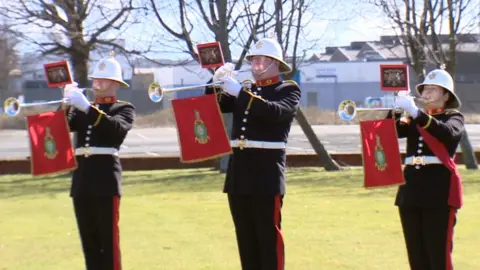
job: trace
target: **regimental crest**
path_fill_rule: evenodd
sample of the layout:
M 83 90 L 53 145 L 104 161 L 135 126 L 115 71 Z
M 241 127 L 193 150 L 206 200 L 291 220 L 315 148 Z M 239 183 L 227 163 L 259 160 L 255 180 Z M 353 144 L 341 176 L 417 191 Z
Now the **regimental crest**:
M 436 75 L 436 74 L 437 73 L 433 72 L 429 74 L 428 77 L 431 81 L 432 80 L 435 79 Z
M 204 123 L 200 116 L 200 113 L 196 110 L 194 110 L 195 118 L 194 127 L 195 141 L 201 144 L 206 144 L 209 140 L 208 131 L 205 124 Z
M 381 146 L 380 136 L 378 135 L 376 135 L 376 144 L 374 153 L 375 155 L 375 165 L 378 170 L 383 171 L 387 168 L 388 164 L 387 164 L 385 152 L 384 152 L 382 144 Z
M 272 31 L 269 31 L 266 37 L 272 39 L 276 39 L 277 36 L 275 31 L 274 30 L 270 30 Z
M 98 69 L 103 71 L 105 68 L 105 63 L 103 62 L 102 61 L 99 65 Z
M 257 49 L 259 49 L 263 47 L 263 40 L 259 40 L 256 44 L 257 45 L 255 45 Z
M 384 72 L 383 77 L 384 83 L 393 87 L 397 87 L 402 86 L 406 84 L 406 77 L 405 70 L 401 69 L 385 69 Z
M 46 127 L 46 133 L 44 139 L 44 156 L 48 159 L 53 159 L 57 156 L 58 152 L 56 147 L 56 143 L 53 136 L 52 137 L 51 131 L 49 127 Z

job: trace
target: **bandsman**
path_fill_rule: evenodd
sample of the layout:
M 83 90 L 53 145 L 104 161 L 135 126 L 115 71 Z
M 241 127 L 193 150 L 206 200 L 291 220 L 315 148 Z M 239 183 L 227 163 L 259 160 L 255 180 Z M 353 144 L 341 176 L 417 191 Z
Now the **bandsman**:
M 286 188 L 285 183 L 286 149 L 290 129 L 300 103 L 301 94 L 299 86 L 293 81 L 283 81 L 279 74 L 291 72 L 291 68 L 283 59 L 283 52 L 279 43 L 271 38 L 265 38 L 258 41 L 251 49 L 247 58 L 251 63 L 251 71 L 255 81 L 247 81 L 242 84 L 231 76 L 233 64 L 227 63 L 216 71 L 213 81 L 221 81 L 221 92 L 211 87 L 206 88 L 206 94 L 217 94 L 222 113 L 233 113 L 233 124 L 231 136 L 232 155 L 230 156 L 224 189 L 227 194 L 231 214 L 234 224 L 242 269 L 247 270 L 253 269 L 272 270 L 284 269 L 285 257 L 281 225 L 282 218 L 281 211 Z
M 122 169 L 118 153 L 120 148 L 133 124 L 135 116 L 135 109 L 132 104 L 117 100 L 116 96 L 117 90 L 120 86 L 129 86 L 122 78 L 122 68 L 113 55 L 99 61 L 96 66 L 92 75 L 95 100 L 91 104 L 75 83 L 65 87 L 64 96 L 67 104 L 71 105 L 68 115 L 68 123 L 72 132 L 77 132 L 77 140 L 75 146 L 75 152 L 78 166 L 73 174 L 70 195 L 73 199 L 73 205 L 85 259 L 86 270 L 121 270 L 121 260 L 119 230 L 119 214 L 120 200 L 122 193 Z
M 409 263 L 412 270 L 446 270 L 453 269 L 452 257 L 453 241 L 453 231 L 456 221 L 456 214 L 462 203 L 462 185 L 455 166 L 454 157 L 465 128 L 463 114 L 457 110 L 461 107 L 461 102 L 454 91 L 454 82 L 449 73 L 442 69 L 436 69 L 428 73 L 424 81 L 416 86 L 416 90 L 426 105 L 425 109 L 421 110 L 417 107 L 413 97 L 408 95 L 400 95 L 394 103 L 409 114 L 409 118 L 400 118 L 400 114 L 395 114 L 398 138 L 407 138 L 406 155 L 404 171 L 405 184 L 399 187 L 395 203 L 398 207 L 407 250 Z

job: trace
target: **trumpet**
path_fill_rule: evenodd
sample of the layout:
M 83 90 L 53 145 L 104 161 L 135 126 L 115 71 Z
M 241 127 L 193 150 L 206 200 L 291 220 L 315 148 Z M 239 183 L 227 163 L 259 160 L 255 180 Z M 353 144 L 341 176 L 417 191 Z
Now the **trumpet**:
M 41 102 L 26 103 L 20 102 L 20 100 L 14 97 L 8 97 L 4 102 L 4 111 L 8 116 L 13 117 L 18 116 L 20 113 L 25 116 L 37 114 L 45 112 L 57 111 L 59 107 L 63 105 L 65 101 L 64 99 L 51 101 Z M 93 91 L 93 88 L 83 88 L 82 91 Z
M 148 95 L 151 100 L 156 103 L 160 102 L 163 98 L 165 93 L 176 92 L 177 92 L 199 88 L 211 86 L 219 86 L 223 84 L 223 82 L 214 82 L 212 83 L 204 84 L 173 88 L 166 88 L 162 87 L 159 83 L 153 83 L 149 85 L 148 91 Z
M 24 103 L 20 102 L 17 98 L 11 97 L 4 100 L 4 112 L 9 116 L 14 117 L 22 113 L 22 115 L 30 115 L 57 110 L 60 106 L 64 104 L 64 99 L 44 102 Z M 220 81 L 206 84 L 187 86 L 183 87 L 171 88 L 166 88 L 162 87 L 159 83 L 153 83 L 149 85 L 148 91 L 148 95 L 151 100 L 156 103 L 160 102 L 163 98 L 165 93 L 185 91 L 194 89 L 199 88 L 211 86 L 220 86 L 224 83 Z M 81 91 L 95 91 L 91 88 L 82 88 Z
M 340 118 L 345 121 L 350 121 L 356 118 L 358 112 L 371 112 L 388 113 L 388 111 L 393 111 L 391 110 L 397 111 L 401 108 L 391 107 L 369 108 L 357 108 L 357 107 L 354 101 L 350 100 L 344 100 L 339 104 L 337 112 Z M 416 97 L 414 97 L 415 102 L 417 102 L 423 105 L 425 105 L 429 103 L 424 99 Z
M 4 112 L 9 116 L 13 117 L 17 116 L 21 111 L 22 114 L 29 115 L 44 112 L 51 111 L 55 111 L 58 107 L 62 105 L 63 100 L 57 100 L 45 102 L 25 103 L 21 103 L 17 98 L 11 97 L 4 100 Z M 29 113 L 24 113 L 26 109 Z

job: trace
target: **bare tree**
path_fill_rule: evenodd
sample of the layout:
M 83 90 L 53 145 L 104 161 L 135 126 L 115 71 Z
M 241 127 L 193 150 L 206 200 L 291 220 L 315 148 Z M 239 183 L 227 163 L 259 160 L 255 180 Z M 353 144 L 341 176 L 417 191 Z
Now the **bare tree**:
M 266 25 L 274 19 L 262 20 L 262 15 L 265 9 L 266 0 L 256 1 L 251 0 L 237 1 L 216 1 L 212 0 L 206 1 L 196 0 L 186 1 L 184 0 L 172 1 L 149 0 L 151 9 L 156 19 L 164 29 L 168 33 L 176 40 L 180 42 L 179 49 L 190 56 L 198 62 L 199 60 L 195 47 L 196 41 L 194 37 L 199 35 L 204 38 L 210 38 L 221 43 L 225 63 L 226 62 L 233 62 L 232 51 L 232 47 L 237 46 L 241 47 L 241 55 L 235 65 L 236 71 L 242 66 L 243 60 L 251 45 L 256 40 L 257 36 L 267 29 Z M 220 159 L 220 171 L 225 172 L 228 165 L 228 156 L 225 156 Z M 169 14 L 178 14 L 179 20 L 178 24 L 168 22 Z M 232 120 L 231 114 L 224 115 L 227 130 L 231 128 Z M 168 10 L 171 12 L 164 12 Z
M 9 26 L 5 23 L 0 26 L 0 61 L 2 64 L 0 67 L 0 100 L 4 100 L 9 97 L 17 93 L 12 93 L 12 91 L 16 91 L 21 89 L 13 89 L 11 84 L 11 80 L 14 76 L 19 64 L 19 57 L 16 48 L 17 40 L 9 34 Z
M 236 65 L 236 69 L 240 68 L 247 53 L 252 43 L 266 33 L 272 31 L 276 32 L 280 43 L 288 50 L 291 45 L 293 53 L 292 64 L 295 71 L 305 56 L 305 52 L 317 45 L 313 42 L 309 43 L 310 48 L 303 47 L 301 59 L 297 60 L 300 47 L 301 39 L 307 41 L 306 34 L 301 29 L 309 23 L 301 14 L 309 9 L 312 2 L 303 1 L 283 0 L 275 1 L 273 5 L 265 0 L 259 1 L 248 0 L 238 1 L 216 1 L 212 0 L 206 1 L 195 0 L 187 1 L 183 0 L 173 1 L 178 6 L 175 13 L 180 14 L 179 25 L 172 25 L 167 23 L 165 13 L 159 14 L 160 6 L 163 12 L 166 8 L 173 9 L 172 5 L 167 5 L 165 1 L 150 0 L 151 6 L 156 17 L 162 26 L 176 39 L 184 43 L 181 47 L 186 48 L 185 52 L 198 62 L 198 57 L 195 50 L 193 37 L 201 33 L 204 38 L 209 37 L 221 43 L 224 56 L 226 62 L 232 62 L 232 50 L 236 45 L 241 52 Z M 301 108 L 296 119 L 309 139 L 325 168 L 329 170 L 336 170 L 340 168 L 331 158 L 317 137 L 302 111 Z M 228 156 L 221 159 L 221 171 L 226 171 Z M 225 121 L 229 130 L 231 125 L 231 117 L 227 117 Z M 288 80 L 293 73 L 286 76 Z
M 473 7 L 473 1 L 469 0 L 443 0 L 425 1 L 405 0 L 400 2 L 393 0 L 374 0 L 373 3 L 382 9 L 385 15 L 388 17 L 397 33 L 398 39 L 404 48 L 407 56 L 407 61 L 413 68 L 418 77 L 419 81 L 423 81 L 429 67 L 444 67 L 453 77 L 456 70 L 456 52 L 459 41 L 458 36 L 461 32 L 462 28 L 467 29 L 472 26 L 473 20 L 469 23 L 468 13 L 468 9 Z M 465 164 L 468 169 L 478 169 L 477 162 L 466 130 L 460 144 L 463 154 Z M 478 10 L 478 5 L 475 11 L 475 15 Z
M 130 26 L 137 22 L 130 16 L 133 11 L 141 9 L 134 6 L 133 0 L 121 0 L 107 3 L 100 0 L 55 0 L 51 1 L 37 0 L 19 0 L 21 1 L 10 2 L 6 5 L 0 5 L 0 15 L 7 19 L 12 26 L 11 31 L 19 38 L 31 45 L 44 55 L 57 55 L 63 57 L 69 57 L 74 73 L 74 79 L 82 86 L 86 86 L 88 79 L 88 65 L 91 51 L 103 47 L 127 52 L 126 45 L 121 43 L 117 37 Z M 131 49 L 130 53 L 140 53 Z
M 283 49 L 287 53 L 286 57 L 291 59 L 292 72 L 283 76 L 287 79 L 291 79 L 299 70 L 299 67 L 305 58 L 305 52 L 315 47 L 317 44 L 316 40 L 308 40 L 308 36 L 305 30 L 309 20 L 305 18 L 304 13 L 312 8 L 311 7 L 313 0 L 275 0 L 275 32 L 279 43 L 283 45 Z M 305 115 L 301 107 L 300 107 L 297 114 L 296 119 L 320 160 L 326 171 L 340 170 L 341 168 L 331 157 L 323 145 L 318 138 L 311 125 Z M 303 44 L 308 44 L 308 47 L 299 47 Z M 288 54 L 290 51 L 290 57 Z

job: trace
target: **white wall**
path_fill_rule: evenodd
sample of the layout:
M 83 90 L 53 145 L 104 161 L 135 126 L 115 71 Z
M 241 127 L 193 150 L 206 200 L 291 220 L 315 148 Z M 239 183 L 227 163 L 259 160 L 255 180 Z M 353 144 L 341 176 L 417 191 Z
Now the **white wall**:
M 390 62 L 331 62 L 322 62 L 302 65 L 300 68 L 302 75 L 302 82 L 314 83 L 319 82 L 325 82 L 326 78 L 318 78 L 317 75 L 337 76 L 337 83 L 348 82 L 380 82 L 380 65 L 385 64 L 403 64 L 399 61 L 392 61 Z

